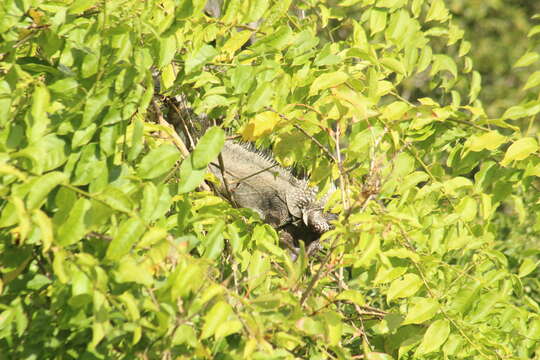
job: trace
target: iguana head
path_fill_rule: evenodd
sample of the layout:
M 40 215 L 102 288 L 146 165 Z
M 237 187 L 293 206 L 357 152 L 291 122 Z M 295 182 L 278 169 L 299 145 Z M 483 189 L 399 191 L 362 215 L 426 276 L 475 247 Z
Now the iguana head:
M 324 212 L 322 207 L 318 206 L 314 206 L 303 209 L 302 218 L 305 225 L 310 229 L 319 234 L 323 234 L 332 228 L 330 221 L 337 219 L 337 215 L 329 213 Z

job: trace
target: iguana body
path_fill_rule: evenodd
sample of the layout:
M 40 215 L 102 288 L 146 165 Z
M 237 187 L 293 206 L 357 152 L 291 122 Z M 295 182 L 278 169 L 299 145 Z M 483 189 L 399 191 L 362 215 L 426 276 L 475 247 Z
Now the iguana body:
M 330 229 L 329 221 L 332 216 L 323 212 L 323 206 L 316 198 L 316 189 L 308 186 L 307 181 L 295 178 L 288 170 L 281 167 L 271 158 L 262 154 L 246 145 L 230 141 L 226 141 L 221 154 L 223 161 L 223 172 L 218 162 L 211 164 L 210 170 L 223 184 L 220 191 L 230 196 L 232 201 L 241 207 L 250 208 L 258 213 L 264 221 L 278 229 L 285 229 L 291 238 L 302 237 L 304 241 L 309 242 L 319 235 Z

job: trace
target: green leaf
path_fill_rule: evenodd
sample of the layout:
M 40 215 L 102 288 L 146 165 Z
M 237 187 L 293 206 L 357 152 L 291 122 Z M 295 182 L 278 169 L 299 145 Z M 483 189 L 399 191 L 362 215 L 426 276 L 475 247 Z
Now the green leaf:
M 393 281 L 388 290 L 387 295 L 387 301 L 389 302 L 395 299 L 409 297 L 413 295 L 422 287 L 423 283 L 418 275 L 409 273 L 405 275 L 402 279 L 400 279 Z
M 189 52 L 185 60 L 185 73 L 188 74 L 201 67 L 210 61 L 218 55 L 218 51 L 210 45 L 204 44 L 199 48 L 195 51 Z
M 420 324 L 432 318 L 436 315 L 440 307 L 438 302 L 434 299 L 430 298 L 414 298 L 410 300 L 412 304 L 408 311 L 405 319 L 401 325 L 412 324 Z
M 86 102 L 83 115 L 83 119 L 79 129 L 83 129 L 88 126 L 95 122 L 99 114 L 103 110 L 109 99 L 109 94 L 108 89 L 100 92 L 89 97 Z
M 530 258 L 525 258 L 520 266 L 518 275 L 520 278 L 525 277 L 531 273 L 537 268 L 538 264 L 539 263 Z
M 540 55 L 536 52 L 528 52 L 519 58 L 513 66 L 515 68 L 528 66 L 532 64 L 540 59 Z
M 417 349 L 415 355 L 419 356 L 433 352 L 439 350 L 444 343 L 448 337 L 450 333 L 450 325 L 447 319 L 442 319 L 436 321 L 430 325 L 424 336 L 420 345 Z
M 395 58 L 386 57 L 381 59 L 380 58 L 380 63 L 387 68 L 399 74 L 405 74 L 406 70 L 404 64 Z
M 53 225 L 51 220 L 42 210 L 36 209 L 33 213 L 33 217 L 34 221 L 38 226 L 41 232 L 41 242 L 43 247 L 42 250 L 44 253 L 48 251 L 52 245 L 54 240 L 54 234 Z
M 534 25 L 529 31 L 527 37 L 532 37 L 540 33 L 540 25 Z
M 201 339 L 205 339 L 215 334 L 219 326 L 227 321 L 230 315 L 233 314 L 233 310 L 229 304 L 223 301 L 219 301 L 213 305 L 209 312 L 204 316 L 204 324 L 202 328 Z
M 190 346 L 194 348 L 197 346 L 197 335 L 194 328 L 190 325 L 182 324 L 175 331 L 171 341 L 172 345 L 188 344 Z
M 177 8 L 174 16 L 178 19 L 184 19 L 193 16 L 202 14 L 202 11 L 206 3 L 206 0 L 187 0 L 179 2 L 180 4 Z
M 527 90 L 529 89 L 537 86 L 540 85 L 540 71 L 535 71 L 534 73 L 529 76 L 526 83 L 523 88 L 523 90 Z
M 245 126 L 242 132 L 242 136 L 244 140 L 251 141 L 255 141 L 263 136 L 268 135 L 274 131 L 276 126 L 281 119 L 279 115 L 272 111 L 265 111 L 254 116 Z
M 67 220 L 58 227 L 56 239 L 60 245 L 65 246 L 74 244 L 82 238 L 88 230 L 86 226 L 85 218 L 91 207 L 91 203 L 86 199 L 80 197 L 74 204 L 70 211 Z
M 326 331 L 325 332 L 326 343 L 330 346 L 336 346 L 340 343 L 342 334 L 343 326 L 340 315 L 334 311 L 330 311 L 323 314 Z
M 198 142 L 192 154 L 192 165 L 194 169 L 204 169 L 211 162 L 217 158 L 224 144 L 225 138 L 225 134 L 223 130 L 217 126 L 213 126 L 207 130 Z
M 508 165 L 510 162 L 522 160 L 526 158 L 530 155 L 538 151 L 538 144 L 535 138 L 530 137 L 526 137 L 520 139 L 516 141 L 508 148 L 502 161 L 501 160 L 501 165 L 504 166 Z
M 485 133 L 473 136 L 468 139 L 465 144 L 465 148 L 469 150 L 477 152 L 486 149 L 490 150 L 494 150 L 507 141 L 508 139 L 497 131 L 490 131 Z
M 46 174 L 40 177 L 33 185 L 30 191 L 26 200 L 27 208 L 30 210 L 41 207 L 41 205 L 46 196 L 48 196 L 53 189 L 57 186 L 67 181 L 68 177 L 63 173 L 55 171 Z
M 84 57 L 81 69 L 81 76 L 84 80 L 98 73 L 100 56 L 98 51 L 94 52 L 87 53 Z
M 489 293 L 483 294 L 473 300 L 477 303 L 476 309 L 471 317 L 470 315 L 470 321 L 473 323 L 484 321 L 487 317 L 491 316 L 496 311 L 496 305 L 504 294 L 500 292 L 494 291 Z
M 148 248 L 154 245 L 160 241 L 161 240 L 167 237 L 168 233 L 167 230 L 159 227 L 152 227 L 144 234 L 140 242 L 136 245 L 138 249 L 139 248 Z
M 266 276 L 270 269 L 270 260 L 268 256 L 260 251 L 256 251 L 251 255 L 248 270 L 248 286 L 250 289 L 254 289 L 260 285 L 265 281 Z
M 137 170 L 138 175 L 144 179 L 153 179 L 166 174 L 171 171 L 174 165 L 180 158 L 180 154 L 177 148 L 170 144 L 163 144 L 152 150 L 146 155 L 142 159 Z
M 270 83 L 260 83 L 257 88 L 249 98 L 246 110 L 254 113 L 259 111 L 265 106 L 269 106 L 271 103 L 271 99 L 274 93 L 274 85 Z
M 140 153 L 143 149 L 143 144 L 144 124 L 142 120 L 137 117 L 134 123 L 132 138 L 132 143 L 128 153 L 128 160 L 131 161 L 135 160 Z
M 226 322 L 230 315 L 232 315 L 233 311 L 230 305 L 223 301 L 218 301 L 220 302 L 215 303 L 210 310 L 204 317 L 204 323 L 201 335 L 201 339 L 205 339 L 215 334 L 220 325 Z
M 455 79 L 458 75 L 457 72 L 457 66 L 454 60 L 450 56 L 442 54 L 438 54 L 433 56 L 433 63 L 432 68 L 430 74 L 434 75 L 442 71 L 449 71 Z
M 476 100 L 481 89 L 481 76 L 479 72 L 477 71 L 473 71 L 472 74 L 472 79 L 470 88 L 469 93 L 469 103 L 471 103 L 475 101 Z
M 101 200 L 113 209 L 126 213 L 130 213 L 133 205 L 131 201 L 127 195 L 119 189 L 113 186 L 107 186 L 102 192 L 97 195 L 97 199 Z
M 80 130 L 75 131 L 72 138 L 72 146 L 73 148 L 85 145 L 90 142 L 90 141 L 93 137 L 97 129 L 97 124 L 93 123 L 88 126 L 87 127 Z
M 136 218 L 129 218 L 129 219 L 120 224 L 117 232 L 108 246 L 106 254 L 106 258 L 110 260 L 118 260 L 130 252 L 132 247 L 139 239 L 145 230 L 144 225 L 140 219 Z
M 30 142 L 34 142 L 43 136 L 46 132 L 49 121 L 47 114 L 47 110 L 49 106 L 50 98 L 50 94 L 48 90 L 42 83 L 36 85 L 32 97 L 32 104 L 31 108 L 32 122 L 30 130 L 29 137 Z
M 370 14 L 369 24 L 370 30 L 372 35 L 384 30 L 386 28 L 387 20 L 387 11 L 383 9 L 372 8 Z
M 159 40 L 158 67 L 161 69 L 167 65 L 173 60 L 177 50 L 176 45 L 176 38 L 174 34 L 169 36 L 161 38 Z M 186 66 L 187 68 L 187 63 Z
M 58 80 L 49 86 L 48 85 L 48 89 L 52 92 L 57 95 L 64 96 L 68 95 L 74 92 L 79 88 L 80 84 L 73 78 L 66 78 Z
M 269 49 L 274 50 L 281 50 L 289 45 L 293 37 L 292 31 L 289 26 L 283 25 L 273 31 L 272 32 L 256 42 L 255 45 L 251 46 L 254 51 L 259 52 L 268 51 Z
M 349 79 L 349 76 L 345 73 L 341 71 L 336 71 L 338 72 L 325 73 L 316 78 L 313 82 L 310 87 L 309 95 L 312 96 L 318 94 L 320 91 L 328 88 L 337 86 L 343 83 Z
M 69 15 L 70 14 L 76 14 L 81 13 L 96 5 L 97 0 L 75 0 L 71 5 L 68 10 Z
M 402 118 L 405 114 L 411 107 L 406 103 L 401 101 L 396 101 L 384 107 L 381 114 L 381 118 L 390 121 L 395 121 L 402 120 Z
M 450 15 L 448 9 L 447 9 L 443 0 L 435 0 L 431 2 L 431 5 L 426 16 L 426 20 L 427 22 L 432 21 L 444 22 L 449 19 Z
M 225 227 L 225 222 L 219 220 L 212 228 L 204 240 L 204 244 L 206 247 L 204 254 L 204 257 L 213 260 L 217 259 L 223 252 L 224 246 L 224 240 L 223 231 Z
M 364 296 L 361 292 L 356 290 L 349 289 L 341 292 L 336 298 L 338 300 L 345 300 L 361 306 L 365 305 L 365 300 Z
M 221 48 L 222 51 L 227 53 L 231 55 L 235 53 L 239 49 L 249 40 L 253 33 L 252 31 L 244 30 L 245 31 L 234 32 L 231 36 Z
M 192 159 L 191 154 L 186 158 L 184 159 L 180 167 L 180 179 L 178 187 L 178 192 L 179 194 L 190 192 L 197 188 L 202 182 L 204 178 L 206 172 L 206 168 L 200 169 L 194 169 L 192 165 Z
M 138 263 L 132 256 L 125 256 L 120 259 L 118 263 L 118 267 L 114 273 L 116 281 L 120 283 L 131 282 L 137 283 L 146 286 L 151 286 L 153 282 L 153 278 L 149 268 L 143 264 Z
M 476 201 L 472 198 L 467 196 L 463 198 L 457 206 L 456 211 L 460 216 L 462 220 L 468 222 L 474 220 L 476 216 L 477 212 L 477 205 Z
M 248 8 L 245 16 L 244 17 L 243 22 L 248 23 L 255 22 L 260 19 L 268 8 L 270 4 L 270 0 L 248 0 L 247 3 Z
M 231 78 L 231 82 L 234 88 L 234 94 L 243 94 L 248 92 L 255 79 L 254 73 L 253 66 L 247 65 L 239 65 L 232 69 L 230 73 Z

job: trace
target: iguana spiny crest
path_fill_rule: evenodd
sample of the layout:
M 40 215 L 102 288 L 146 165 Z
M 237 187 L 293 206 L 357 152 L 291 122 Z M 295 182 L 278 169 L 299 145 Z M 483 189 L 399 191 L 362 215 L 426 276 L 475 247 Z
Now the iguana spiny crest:
M 225 192 L 225 181 L 232 199 L 238 206 L 250 208 L 259 213 L 263 220 L 276 228 L 280 228 L 284 226 L 301 220 L 308 230 L 318 235 L 330 230 L 329 221 L 335 217 L 323 211 L 323 203 L 317 200 L 317 189 L 309 186 L 306 180 L 296 178 L 286 169 L 280 166 L 270 157 L 257 151 L 251 147 L 232 141 L 226 141 L 221 154 L 224 166 L 223 173 L 217 162 L 211 164 L 210 170 L 222 183 L 221 192 Z

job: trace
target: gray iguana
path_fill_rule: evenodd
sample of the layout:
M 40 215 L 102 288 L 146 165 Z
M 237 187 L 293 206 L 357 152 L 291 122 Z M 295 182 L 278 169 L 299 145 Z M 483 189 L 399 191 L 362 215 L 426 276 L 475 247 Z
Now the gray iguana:
M 221 153 L 221 158 L 223 162 L 223 169 L 217 160 L 209 165 L 209 169 L 221 182 L 218 192 L 238 206 L 252 209 L 260 215 L 261 219 L 279 231 L 282 242 L 291 247 L 303 240 L 306 244 L 317 244 L 316 240 L 325 232 L 331 228 L 330 221 L 337 217 L 323 211 L 324 201 L 317 201 L 317 189 L 309 186 L 306 180 L 297 178 L 287 169 L 280 166 L 270 155 L 266 155 L 249 144 L 226 140 Z M 182 98 L 168 98 L 169 114 L 168 119 L 175 127 L 185 134 L 187 139 L 198 139 L 210 125 L 211 121 L 206 115 L 195 115 L 191 109 Z
M 324 203 L 316 199 L 317 189 L 309 186 L 307 181 L 293 176 L 290 171 L 280 166 L 271 157 L 260 152 L 245 144 L 227 140 L 222 150 L 223 170 L 217 161 L 210 165 L 210 170 L 221 182 L 220 192 L 224 195 L 229 195 L 232 201 L 241 207 L 249 208 L 257 212 L 265 222 L 277 229 L 282 231 L 281 236 L 282 240 L 289 245 L 303 239 L 307 243 L 312 243 L 323 233 L 331 228 L 329 221 L 335 219 L 334 215 L 323 211 Z

